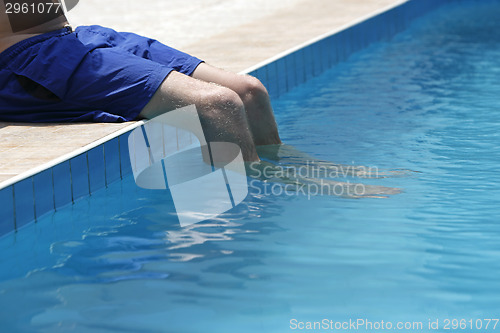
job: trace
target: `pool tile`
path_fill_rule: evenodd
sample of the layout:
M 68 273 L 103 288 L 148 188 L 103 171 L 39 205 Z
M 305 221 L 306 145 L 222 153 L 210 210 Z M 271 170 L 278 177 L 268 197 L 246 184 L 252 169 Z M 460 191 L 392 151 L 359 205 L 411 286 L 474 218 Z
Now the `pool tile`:
M 285 57 L 285 61 L 287 70 L 287 85 L 288 91 L 293 88 L 297 86 L 296 71 L 296 66 L 295 64 L 296 54 L 294 53 Z
M 71 180 L 69 160 L 64 162 L 53 167 L 52 170 L 54 185 L 53 189 L 54 193 L 55 208 L 57 209 L 67 204 L 72 202 Z
M 304 60 L 305 80 L 307 81 L 314 77 L 313 53 L 312 46 L 310 45 L 304 48 Z
M 49 169 L 37 174 L 33 177 L 34 181 L 35 207 L 35 213 L 37 219 L 44 214 L 54 210 L 55 207 L 54 202 L 53 179 L 52 174 L 52 169 Z
M 377 30 L 378 30 L 376 17 L 368 20 L 364 22 L 365 36 L 365 47 L 374 42 L 378 41 L 378 37 Z
M 365 48 L 367 44 L 366 42 L 367 38 L 366 35 L 367 33 L 366 28 L 366 24 L 363 23 L 365 22 L 363 22 L 356 25 L 357 35 L 357 43 L 358 51 L 363 49 Z
M 348 37 L 351 43 L 351 54 L 356 52 L 362 49 L 362 38 L 363 30 L 361 25 L 357 24 L 349 29 L 348 33 Z
M 124 134 L 119 137 L 119 147 L 120 157 L 121 169 L 120 167 L 121 173 L 121 178 L 123 178 L 127 175 L 132 173 L 132 170 L 130 158 L 128 144 L 128 137 L 130 134 L 130 132 Z
M 399 33 L 403 31 L 405 27 L 404 22 L 404 16 L 400 8 L 396 8 L 394 12 L 395 24 L 396 29 L 396 33 Z
M 268 75 L 267 74 L 268 80 L 268 91 L 271 98 L 276 98 L 279 96 L 278 79 L 278 72 L 276 64 L 276 62 L 274 62 L 266 66 Z
M 277 75 L 278 81 L 277 79 L 278 85 L 278 96 L 280 96 L 288 91 L 287 82 L 287 70 L 286 63 L 284 58 L 282 58 L 276 61 Z
M 339 62 L 342 62 L 346 60 L 350 53 L 350 46 L 347 39 L 346 32 L 347 31 L 343 31 L 338 34 L 338 49 L 339 51 L 338 56 Z
M 344 59 L 345 61 L 352 55 L 353 51 L 353 44 L 351 39 L 350 32 L 349 30 L 345 30 L 343 33 L 343 44 L 345 52 L 344 53 Z
M 323 40 L 319 43 L 321 69 L 324 71 L 330 68 L 330 59 L 329 44 L 327 39 Z
M 388 37 L 389 39 L 393 37 L 397 32 L 397 19 L 395 15 L 394 10 L 390 10 L 392 11 L 388 12 L 388 25 L 389 29 L 388 33 L 389 33 Z
M 306 80 L 305 68 L 304 59 L 304 49 L 301 49 L 296 52 L 295 53 L 295 65 L 296 79 L 297 85 L 304 83 Z
M 312 45 L 311 51 L 312 49 L 313 69 L 314 76 L 317 76 L 321 74 L 324 70 L 322 57 L 321 50 L 321 42 L 319 42 Z
M 332 40 L 332 45 L 334 45 L 335 49 L 335 61 L 332 63 L 335 65 L 343 61 L 343 54 L 342 39 L 340 34 L 339 33 L 332 36 L 333 42 Z
M 363 49 L 370 45 L 371 42 L 372 44 L 373 38 L 371 37 L 370 22 L 365 22 L 361 28 L 360 26 L 361 32 L 361 48 Z
M 267 72 L 265 68 L 266 67 L 263 67 L 259 68 L 249 75 L 252 75 L 259 79 L 263 85 L 267 88 L 268 88 L 268 85 Z
M 0 190 L 0 201 L 1 205 L 0 214 L 0 237 L 10 232 L 15 229 L 14 214 L 13 190 L 13 186 L 9 186 Z
M 402 31 L 403 30 L 402 19 L 402 13 L 401 13 L 399 8 L 395 8 L 393 11 L 393 15 L 394 23 L 395 33 L 398 33 Z
M 81 154 L 71 159 L 70 162 L 71 172 L 72 196 L 73 202 L 80 198 L 86 196 L 90 195 L 89 180 L 88 165 L 87 154 Z
M 31 222 L 35 220 L 35 208 L 33 186 L 33 179 L 34 178 L 30 177 L 25 179 L 14 184 L 14 196 L 15 218 L 16 228 L 18 229 Z
M 404 17 L 404 21 L 405 27 L 406 29 L 410 23 L 412 19 L 412 16 L 411 11 L 407 10 L 404 10 L 403 13 Z
M 346 60 L 353 54 L 355 50 L 354 45 L 355 44 L 352 37 L 351 33 L 351 29 L 348 29 L 343 32 L 343 40 L 345 51 L 345 60 Z
M 106 186 L 106 175 L 104 157 L 104 145 L 100 145 L 92 149 L 87 152 L 88 160 L 90 191 L 92 193 Z
M 388 42 L 394 34 L 394 25 L 392 11 L 390 11 L 386 13 L 386 18 L 387 22 L 385 25 L 386 27 L 385 38 Z
M 328 43 L 329 63 L 329 68 L 330 68 L 334 66 L 338 63 L 337 48 L 337 43 L 336 36 L 334 35 L 329 37 L 328 37 L 327 41 Z
M 106 180 L 106 186 L 120 179 L 120 159 L 119 142 L 119 138 L 114 138 L 104 144 L 104 156 L 105 160 Z

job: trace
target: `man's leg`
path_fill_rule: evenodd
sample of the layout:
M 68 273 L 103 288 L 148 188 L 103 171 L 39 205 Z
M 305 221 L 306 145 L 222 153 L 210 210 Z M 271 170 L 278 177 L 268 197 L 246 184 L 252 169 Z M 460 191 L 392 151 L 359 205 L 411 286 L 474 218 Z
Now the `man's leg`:
M 205 63 L 201 63 L 192 74 L 192 77 L 207 82 L 215 83 L 228 88 L 236 92 L 244 104 L 248 122 L 254 141 L 255 145 L 265 145 L 280 144 L 281 142 L 269 97 L 266 89 L 258 79 L 248 75 L 241 75 L 226 71 L 212 66 Z
M 194 104 L 197 108 L 207 142 L 214 142 L 218 141 L 235 143 L 240 147 L 245 161 L 259 161 L 254 142 L 248 123 L 243 102 L 237 93 L 228 88 L 196 79 L 177 72 L 172 71 L 163 82 L 150 101 L 140 113 L 139 117 L 150 119 L 169 111 L 189 105 Z

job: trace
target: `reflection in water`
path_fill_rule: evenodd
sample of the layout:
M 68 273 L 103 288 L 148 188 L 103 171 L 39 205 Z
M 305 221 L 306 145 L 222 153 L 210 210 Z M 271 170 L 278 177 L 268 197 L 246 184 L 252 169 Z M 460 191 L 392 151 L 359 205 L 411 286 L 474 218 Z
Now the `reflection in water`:
M 202 258 L 208 255 L 212 255 L 217 252 L 223 255 L 234 254 L 234 250 L 217 250 L 207 253 L 204 244 L 214 242 L 228 241 L 240 238 L 246 235 L 257 234 L 269 231 L 273 226 L 272 222 L 267 221 L 274 216 L 279 216 L 282 209 L 282 207 L 265 197 L 260 197 L 251 193 L 246 200 L 234 209 L 212 220 L 182 228 L 171 229 L 165 232 L 165 238 L 168 243 L 167 250 L 169 250 L 171 260 L 186 261 Z M 207 246 L 216 248 L 217 246 L 207 244 Z M 261 220 L 265 216 L 267 220 Z
M 209 285 L 216 290 L 228 290 L 243 289 L 245 279 L 255 280 L 262 277 L 254 273 L 244 273 L 248 269 L 254 271 L 264 263 L 268 250 L 255 245 L 262 241 L 261 237 L 281 231 L 272 220 L 282 213 L 283 207 L 272 198 L 251 195 L 241 205 L 217 218 L 184 228 L 179 227 L 174 214 L 175 210 L 158 192 L 137 190 L 131 178 L 122 184 L 114 184 L 104 191 L 97 192 L 93 200 L 77 202 L 70 213 L 79 217 L 69 224 L 64 214 L 56 214 L 27 228 L 42 227 L 46 229 L 52 224 L 59 225 L 58 234 L 45 234 L 45 240 L 34 243 L 30 253 L 37 261 L 17 262 L 18 256 L 7 256 L 2 263 L 3 268 L 11 264 L 15 269 L 5 273 L 0 284 L 0 303 L 4 309 L 5 302 L 12 302 L 15 315 L 5 316 L 0 313 L 0 319 L 3 327 L 18 331 L 31 326 L 30 322 L 46 322 L 46 328 L 56 331 L 56 327 L 69 329 L 64 320 L 58 324 L 49 319 L 61 311 L 80 311 L 86 306 L 85 298 L 103 291 L 101 302 L 114 304 L 101 308 L 102 320 L 109 320 L 117 307 L 123 308 L 134 307 L 122 299 L 125 291 L 121 289 L 124 284 L 135 284 L 130 290 L 136 299 L 149 293 L 146 286 L 153 281 L 161 283 L 148 299 L 143 299 L 142 304 L 146 307 L 156 303 L 158 290 L 168 297 L 180 297 L 197 303 L 203 296 L 202 290 Z M 107 212 L 97 208 L 106 200 L 118 200 L 129 203 L 125 213 L 117 207 L 111 207 Z M 25 240 L 19 239 L 12 250 L 26 248 Z M 185 290 L 178 287 L 179 283 L 193 285 Z M 76 325 L 85 331 L 85 320 Z M 171 307 L 171 303 L 163 303 L 160 307 Z M 29 307 L 32 313 L 25 313 L 22 309 Z M 86 295 L 87 287 L 95 290 Z M 93 317 L 93 321 L 98 322 L 100 317 Z M 115 327 L 121 327 L 122 323 L 115 323 Z M 121 186 L 122 190 L 117 193 L 116 188 Z M 31 286 L 26 296 L 27 285 Z M 30 319 L 20 319 L 21 315 Z M 134 292 L 141 291 L 140 296 Z
M 66 214 L 56 214 L 24 229 L 11 250 L 20 250 L 32 240 L 20 236 L 30 235 L 30 228 L 35 232 L 37 228 L 50 230 L 50 225 L 57 225 L 58 233 L 43 233 L 43 241 L 33 242 L 30 246 L 32 250 L 29 259 L 18 263 L 16 258 L 22 254 L 3 257 L 3 263 L 7 268 L 10 264 L 13 269 L 1 271 L 2 279 L 12 279 L 24 276 L 29 277 L 42 271 L 54 270 L 63 275 L 72 276 L 79 281 L 112 282 L 116 280 L 109 275 L 121 275 L 120 279 L 127 275 L 131 278 L 165 278 L 162 274 L 152 275 L 144 272 L 144 265 L 156 261 L 190 261 L 207 257 L 224 256 L 236 253 L 233 249 L 228 250 L 221 246 L 221 242 L 248 237 L 253 234 L 274 232 L 276 229 L 271 221 L 274 216 L 279 216 L 283 208 L 272 198 L 251 193 L 244 202 L 232 210 L 205 222 L 181 228 L 177 222 L 174 208 L 166 193 L 136 189 L 132 178 L 121 184 L 114 184 L 109 188 L 94 195 L 92 200 L 83 200 L 76 203 L 68 213 L 78 218 L 68 222 Z M 108 211 L 102 211 L 99 200 L 128 203 L 127 211 L 120 213 L 120 207 L 108 206 Z M 123 185 L 120 191 L 115 190 Z
M 401 193 L 401 189 L 375 185 L 371 185 L 354 182 L 332 180 L 339 177 L 382 178 L 407 176 L 411 172 L 400 170 L 383 171 L 375 167 L 370 167 L 351 165 L 339 164 L 314 158 L 290 145 L 282 144 L 278 145 L 271 145 L 258 147 L 258 152 L 263 161 L 247 163 L 247 173 L 249 177 L 268 183 L 265 193 L 269 195 L 283 194 L 290 195 L 302 194 L 308 197 L 319 195 L 336 196 L 347 198 L 382 198 Z M 253 181 L 249 185 L 252 187 Z

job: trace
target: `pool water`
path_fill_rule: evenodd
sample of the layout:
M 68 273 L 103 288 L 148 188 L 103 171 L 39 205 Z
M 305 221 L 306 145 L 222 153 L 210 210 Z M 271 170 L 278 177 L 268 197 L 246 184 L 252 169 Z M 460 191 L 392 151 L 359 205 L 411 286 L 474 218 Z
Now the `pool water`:
M 409 29 L 389 42 L 376 43 L 327 72 L 273 101 L 283 141 L 317 158 L 349 165 L 375 166 L 383 170 L 398 169 L 413 170 L 403 176 L 378 179 L 350 178 L 353 182 L 401 188 L 403 192 L 385 199 L 349 199 L 333 196 L 263 195 L 264 184 L 255 182 L 243 204 L 213 220 L 180 229 L 170 197 L 167 191 L 147 191 L 136 187 L 131 176 L 13 234 L 0 239 L 0 332 L 289 332 L 303 324 L 325 319 L 337 322 L 361 319 L 375 322 L 422 322 L 422 331 L 446 331 L 446 319 L 465 319 L 469 326 L 488 319 L 500 317 L 500 176 L 498 170 L 500 159 L 500 3 L 491 1 L 446 5 L 413 23 Z M 427 323 L 439 320 L 439 330 L 430 330 Z M 363 326 L 357 331 L 373 331 Z M 494 331 L 492 322 L 487 331 Z

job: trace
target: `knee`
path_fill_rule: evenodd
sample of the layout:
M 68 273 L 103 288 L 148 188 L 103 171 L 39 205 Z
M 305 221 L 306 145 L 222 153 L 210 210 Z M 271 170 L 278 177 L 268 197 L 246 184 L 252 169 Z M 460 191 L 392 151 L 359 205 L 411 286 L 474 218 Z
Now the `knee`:
M 204 103 L 203 103 L 211 108 L 219 111 L 225 113 L 229 112 L 230 113 L 240 112 L 244 111 L 244 104 L 242 100 L 238 94 L 234 91 L 228 88 L 223 87 L 214 85 L 213 89 L 206 92 L 203 97 Z
M 245 103 L 265 98 L 269 98 L 267 90 L 263 84 L 256 78 L 249 75 L 243 75 L 241 78 L 240 89 L 241 93 L 239 93 L 240 96 Z

